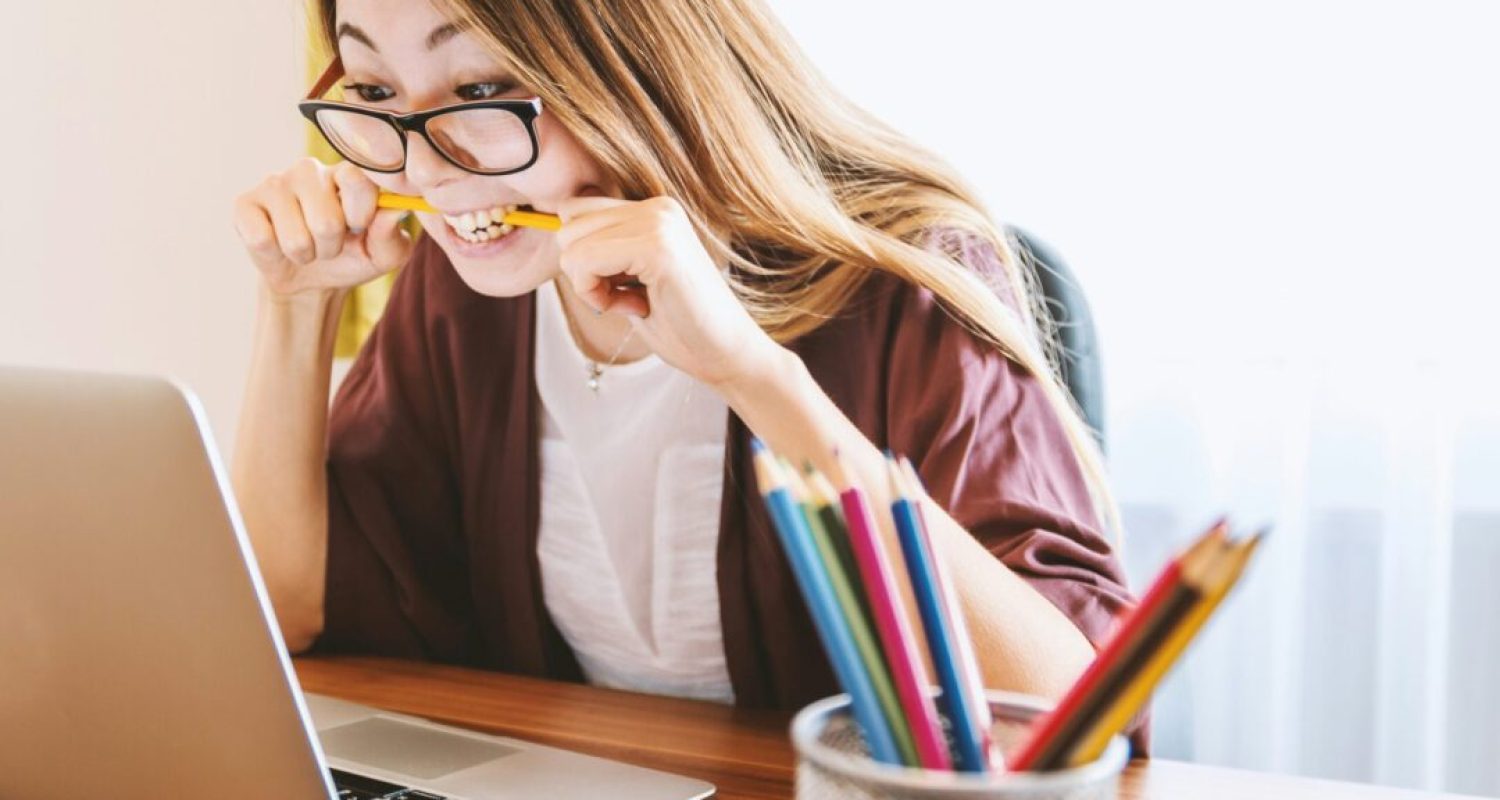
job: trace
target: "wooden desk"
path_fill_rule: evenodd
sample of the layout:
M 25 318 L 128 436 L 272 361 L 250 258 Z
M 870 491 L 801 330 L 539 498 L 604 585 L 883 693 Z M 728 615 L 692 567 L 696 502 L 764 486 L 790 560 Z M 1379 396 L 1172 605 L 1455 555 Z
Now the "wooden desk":
M 740 710 L 718 704 L 658 697 L 446 666 L 381 659 L 312 657 L 295 659 L 297 673 L 305 690 L 434 720 L 700 778 L 719 786 L 718 798 L 789 798 L 792 793 L 794 755 L 786 733 L 791 714 Z M 1130 763 L 1122 779 L 1119 795 L 1127 800 L 1189 798 L 1302 800 L 1413 800 L 1437 795 L 1219 768 L 1157 759 Z

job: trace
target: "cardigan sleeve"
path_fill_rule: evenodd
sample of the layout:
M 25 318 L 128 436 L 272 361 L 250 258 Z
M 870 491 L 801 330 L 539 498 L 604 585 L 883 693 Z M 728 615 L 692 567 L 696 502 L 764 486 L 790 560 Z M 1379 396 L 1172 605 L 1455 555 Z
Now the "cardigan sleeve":
M 911 459 L 932 498 L 998 558 L 1062 611 L 1097 649 L 1103 642 L 1116 615 L 1132 603 L 1121 565 L 1093 509 L 1083 473 L 1056 412 L 1034 375 L 964 329 L 928 290 L 908 286 L 897 293 L 889 338 L 888 419 L 892 448 Z M 994 287 L 1000 266 L 992 250 L 969 242 L 958 253 Z
M 322 650 L 363 652 L 415 658 L 453 658 L 464 646 L 464 604 L 459 495 L 446 435 L 450 404 L 444 384 L 435 379 L 434 350 L 430 345 L 428 291 L 432 243 L 423 241 L 397 277 L 386 309 L 349 371 L 332 406 L 328 431 L 328 548 L 324 628 L 316 646 Z

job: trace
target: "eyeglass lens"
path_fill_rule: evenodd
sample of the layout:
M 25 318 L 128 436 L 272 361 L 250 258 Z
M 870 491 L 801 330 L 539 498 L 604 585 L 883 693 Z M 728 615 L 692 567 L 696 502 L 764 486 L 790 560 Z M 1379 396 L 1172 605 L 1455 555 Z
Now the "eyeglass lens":
M 499 108 L 458 109 L 430 118 L 427 123 L 427 130 L 432 144 L 455 162 L 467 168 L 493 172 L 517 168 L 527 163 L 532 157 L 532 140 L 525 124 L 515 113 Z M 365 167 L 384 170 L 396 170 L 403 166 L 405 155 L 402 137 L 396 128 L 381 119 L 363 114 L 335 109 L 320 109 L 317 113 L 318 123 L 336 148 L 350 160 Z

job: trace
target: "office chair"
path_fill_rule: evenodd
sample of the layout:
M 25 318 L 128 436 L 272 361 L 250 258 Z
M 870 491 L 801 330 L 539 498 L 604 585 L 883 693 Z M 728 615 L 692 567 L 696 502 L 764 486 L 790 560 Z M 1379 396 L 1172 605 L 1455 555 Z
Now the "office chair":
M 1096 333 L 1088 303 L 1075 277 L 1055 250 L 1022 229 L 1007 225 L 1007 231 L 1022 262 L 1036 273 L 1047 306 L 1057 324 L 1056 336 L 1059 349 L 1062 380 L 1082 412 L 1085 421 L 1093 430 L 1101 451 L 1105 448 L 1104 423 L 1104 396 L 1101 361 Z

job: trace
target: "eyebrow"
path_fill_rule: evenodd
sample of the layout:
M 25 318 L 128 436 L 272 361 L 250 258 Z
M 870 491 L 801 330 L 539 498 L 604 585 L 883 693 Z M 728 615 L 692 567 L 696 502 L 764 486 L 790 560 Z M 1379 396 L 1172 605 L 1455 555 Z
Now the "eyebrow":
M 456 23 L 448 22 L 434 29 L 426 38 L 426 47 L 429 51 L 437 48 L 451 39 L 462 31 L 462 27 Z M 346 36 L 364 45 L 374 52 L 380 51 L 368 34 L 355 25 L 345 22 L 341 22 L 336 29 L 336 39 Z

